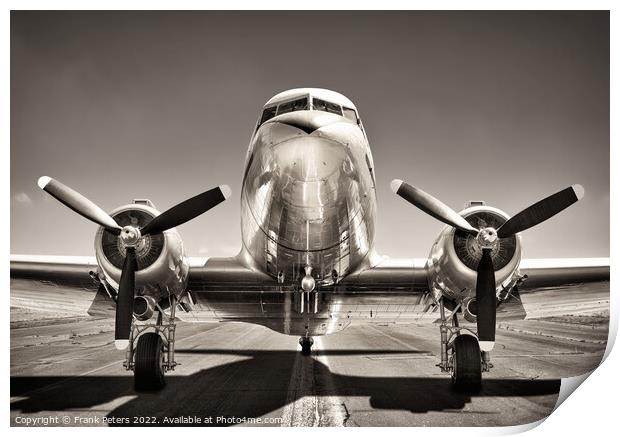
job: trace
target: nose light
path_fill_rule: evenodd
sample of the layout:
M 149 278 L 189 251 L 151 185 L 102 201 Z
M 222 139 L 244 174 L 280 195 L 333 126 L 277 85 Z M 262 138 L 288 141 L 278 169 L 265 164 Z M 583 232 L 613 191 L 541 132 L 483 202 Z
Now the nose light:
M 305 268 L 305 272 L 306 274 L 302 280 L 301 285 L 302 289 L 307 292 L 313 291 L 315 288 L 316 282 L 315 284 L 315 279 L 311 276 L 312 268 L 313 267 L 307 266 Z

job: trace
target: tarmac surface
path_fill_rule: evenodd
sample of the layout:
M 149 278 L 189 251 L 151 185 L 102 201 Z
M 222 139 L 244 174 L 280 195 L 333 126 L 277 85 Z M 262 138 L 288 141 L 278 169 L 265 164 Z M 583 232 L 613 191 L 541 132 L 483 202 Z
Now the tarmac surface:
M 550 414 L 556 403 L 562 377 L 579 375 L 594 369 L 602 359 L 607 339 L 609 294 L 607 289 L 593 287 L 579 293 L 578 307 L 588 308 L 569 317 L 550 317 L 534 320 L 499 322 L 492 372 L 483 374 L 483 389 L 477 394 L 458 393 L 452 389 L 449 375 L 439 371 L 439 330 L 436 324 L 378 325 L 352 326 L 340 333 L 316 338 L 311 357 L 300 356 L 297 338 L 279 334 L 262 327 L 240 323 L 206 324 L 179 324 L 177 330 L 177 370 L 166 375 L 167 386 L 158 393 L 138 393 L 133 388 L 133 375 L 121 366 L 125 354 L 114 349 L 112 320 L 51 313 L 13 306 L 11 315 L 11 426 L 40 425 L 173 425 L 360 426 L 490 426 L 523 424 L 539 420 Z

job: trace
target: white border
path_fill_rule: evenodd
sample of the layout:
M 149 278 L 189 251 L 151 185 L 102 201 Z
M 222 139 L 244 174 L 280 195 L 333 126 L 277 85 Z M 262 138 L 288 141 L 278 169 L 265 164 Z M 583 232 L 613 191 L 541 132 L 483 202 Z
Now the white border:
M 208 7 L 214 9 L 255 9 L 259 6 L 266 9 L 328 9 L 358 8 L 363 9 L 462 9 L 465 4 L 471 9 L 550 9 L 554 10 L 587 9 L 611 10 L 611 121 L 611 200 L 611 216 L 617 220 L 618 167 L 617 136 L 617 113 L 618 91 L 617 81 L 618 73 L 618 26 L 617 9 L 612 1 L 538 1 L 526 0 L 499 3 L 495 1 L 444 1 L 440 4 L 416 1 L 390 1 L 374 2 L 349 0 L 337 2 L 325 0 L 315 0 L 310 4 L 306 2 L 274 1 L 255 3 L 233 0 L 212 5 L 197 1 L 178 0 L 174 2 L 156 1 L 127 1 L 111 0 L 85 3 L 65 0 L 52 3 L 43 1 L 9 1 L 5 3 L 11 9 L 197 9 Z M 612 350 L 603 364 L 541 425 L 531 431 L 529 435 L 567 434 L 607 435 L 616 428 L 618 381 L 617 370 L 620 366 L 617 350 Z M 1 163 L 4 179 L 1 189 L 6 202 L 10 197 L 10 173 L 9 137 L 10 127 L 9 70 L 7 62 L 1 72 L 3 80 L 2 95 L 3 99 L 4 139 L 2 146 L 5 158 Z M 458 433 L 465 436 L 496 435 L 519 432 L 526 427 L 496 428 L 414 428 L 389 429 L 391 433 L 434 435 L 444 435 L 448 433 Z M 178 431 L 184 434 L 225 433 L 229 434 L 248 433 L 290 433 L 303 434 L 314 431 L 309 429 L 251 429 L 234 428 L 230 429 L 185 429 Z M 1 47 L 3 59 L 9 60 L 10 46 L 10 15 L 7 8 L 2 21 L 5 38 Z M 612 290 L 612 318 L 610 332 L 617 332 L 618 293 Z M 322 433 L 378 433 L 380 429 L 322 429 Z M 2 379 L 4 394 L 6 427 L 9 421 L 8 377 Z M 3 246 L 2 257 L 3 265 L 8 266 L 10 248 L 9 237 L 2 239 Z M 618 245 L 618 233 L 612 233 L 611 248 L 612 265 L 616 257 Z M 58 430 L 44 429 L 46 433 L 75 434 L 83 430 L 63 428 Z M 7 210 L 0 218 L 3 229 L 10 229 L 10 215 Z M 9 291 L 8 270 L 5 266 L 1 273 L 5 292 Z M 13 428 L 9 432 L 17 434 L 33 432 L 33 429 Z M 10 318 L 9 305 L 5 306 L 6 333 Z M 5 375 L 9 375 L 9 360 L 5 359 L 3 363 Z M 153 431 L 157 434 L 171 431 L 161 428 Z M 88 433 L 106 432 L 95 429 L 88 429 Z M 132 430 L 122 429 L 121 434 L 136 432 Z

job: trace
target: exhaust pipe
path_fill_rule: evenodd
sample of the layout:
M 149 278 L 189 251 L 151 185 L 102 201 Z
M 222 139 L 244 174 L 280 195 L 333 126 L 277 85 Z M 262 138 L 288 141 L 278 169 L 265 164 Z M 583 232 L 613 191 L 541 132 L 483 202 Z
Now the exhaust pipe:
M 143 321 L 149 320 L 153 316 L 156 306 L 156 301 L 150 296 L 135 296 L 133 306 L 135 316 L 138 320 Z
M 462 309 L 464 317 L 467 321 L 471 323 L 475 323 L 477 319 L 477 306 L 476 297 L 464 300 Z

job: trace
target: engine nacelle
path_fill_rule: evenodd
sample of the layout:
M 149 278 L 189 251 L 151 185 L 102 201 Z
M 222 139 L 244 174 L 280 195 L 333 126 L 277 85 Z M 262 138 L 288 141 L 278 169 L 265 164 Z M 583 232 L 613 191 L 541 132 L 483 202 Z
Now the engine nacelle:
M 136 249 L 136 260 L 138 268 L 136 272 L 136 296 L 150 296 L 156 303 L 170 295 L 179 295 L 186 289 L 189 267 L 189 263 L 185 255 L 181 238 L 176 229 L 171 229 L 162 233 L 142 237 Z M 95 237 L 95 253 L 100 270 L 108 283 L 117 290 L 120 278 L 126 251 L 120 237 L 100 227 Z M 154 207 L 140 203 L 136 203 L 119 207 L 110 214 L 120 226 L 133 225 L 141 228 L 154 217 L 160 214 Z
M 475 319 L 475 293 L 477 273 L 476 269 L 482 255 L 482 250 L 476 241 L 476 237 L 447 225 L 442 231 L 432 247 L 427 264 L 427 274 L 430 289 L 437 300 L 442 296 L 459 303 L 467 303 L 471 310 L 468 319 Z M 518 269 L 521 258 L 521 236 L 518 234 L 507 238 L 500 239 L 498 244 L 491 253 L 495 267 L 495 273 L 496 285 L 498 293 L 510 285 L 513 278 Z M 487 206 L 474 206 L 463 210 L 459 213 L 473 226 L 478 229 L 488 227 L 498 228 L 508 220 L 509 216 L 499 209 Z

